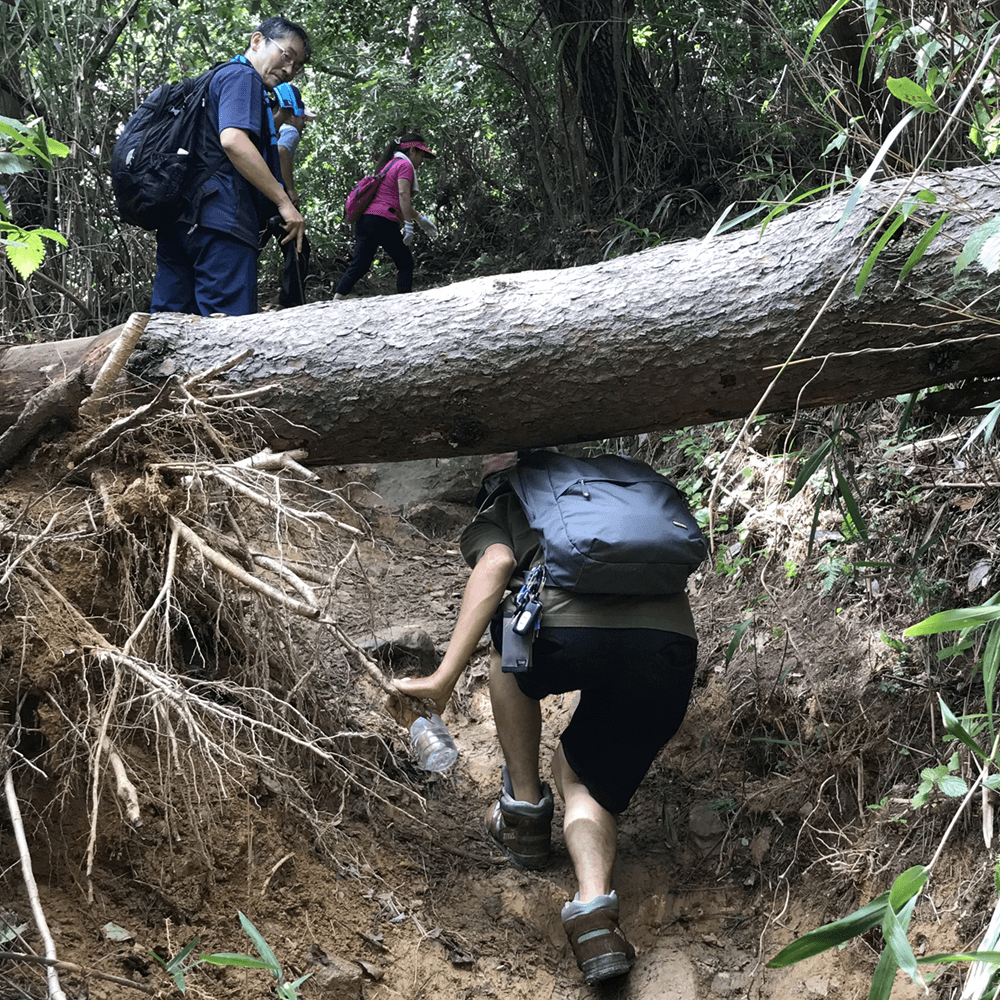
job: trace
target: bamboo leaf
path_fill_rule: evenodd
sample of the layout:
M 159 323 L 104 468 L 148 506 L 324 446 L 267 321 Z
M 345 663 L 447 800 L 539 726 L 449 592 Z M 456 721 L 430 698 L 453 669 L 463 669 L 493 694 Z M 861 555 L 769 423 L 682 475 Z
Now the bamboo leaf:
M 850 488 L 850 480 L 841 473 L 839 466 L 835 462 L 834 466 L 838 489 L 841 497 L 848 511 L 853 526 L 863 540 L 867 541 L 868 537 L 867 530 L 867 525 L 854 495 Z
M 1000 951 L 978 951 L 971 953 L 942 953 L 918 958 L 918 964 L 935 964 L 947 962 L 968 961 L 978 961 L 987 964 L 1000 965 Z
M 882 926 L 883 936 L 886 942 L 886 952 L 891 951 L 896 964 L 918 985 L 923 986 L 924 980 L 917 963 L 916 958 L 907 938 L 906 933 L 918 896 L 914 895 L 905 902 L 898 914 L 891 904 L 887 906 Z M 908 872 L 899 878 L 905 878 Z
M 803 64 L 807 61 L 812 48 L 819 36 L 825 29 L 841 9 L 845 7 L 850 0 L 837 0 L 819 20 L 810 39 L 803 60 Z
M 944 212 L 923 235 L 916 245 L 902 268 L 898 281 L 903 283 L 920 259 L 949 216 L 949 212 Z
M 937 613 L 907 628 L 903 633 L 903 637 L 910 637 L 935 634 L 948 631 L 955 631 L 978 627 L 1000 619 L 1000 607 L 991 607 L 983 605 L 975 608 L 955 609 Z
M 889 1000 L 894 982 L 898 964 L 893 950 L 887 947 L 883 950 L 872 979 L 868 1000 Z
M 803 488 L 830 452 L 833 445 L 832 439 L 827 439 L 802 465 L 791 491 L 790 498 L 796 496 Z
M 274 969 L 270 962 L 241 953 L 215 953 L 199 955 L 199 960 L 211 965 L 261 969 Z
M 747 630 L 753 623 L 755 619 L 751 617 L 746 620 L 735 627 L 733 637 L 727 648 L 725 656 L 725 665 L 728 666 L 740 643 Z
M 908 869 L 896 878 L 889 892 L 889 903 L 897 914 L 907 902 L 919 893 L 928 880 L 930 873 L 924 865 L 917 865 Z
M 988 757 L 979 746 L 974 739 L 951 711 L 938 694 L 939 705 L 945 726 L 948 733 L 968 747 L 976 756 L 985 761 Z
M 869 255 L 862 268 L 855 285 L 855 297 L 860 296 L 867 282 L 878 256 L 898 229 L 905 223 L 905 217 L 899 213 L 893 220 L 882 235 Z
M 843 943 L 876 926 L 883 920 L 890 893 L 884 893 L 870 903 L 844 918 L 822 926 L 807 933 L 781 950 L 778 954 L 767 963 L 767 968 L 781 968 L 789 966 Z
M 266 965 L 275 974 L 276 978 L 280 976 L 281 970 L 279 962 L 268 944 L 253 924 L 242 912 L 238 911 L 239 916 L 242 926 L 252 941 Z
M 901 120 L 897 123 L 883 142 L 868 168 L 858 181 L 847 202 L 841 217 L 831 233 L 831 238 L 836 235 L 847 221 L 896 139 L 917 113 L 914 109 L 906 113 Z

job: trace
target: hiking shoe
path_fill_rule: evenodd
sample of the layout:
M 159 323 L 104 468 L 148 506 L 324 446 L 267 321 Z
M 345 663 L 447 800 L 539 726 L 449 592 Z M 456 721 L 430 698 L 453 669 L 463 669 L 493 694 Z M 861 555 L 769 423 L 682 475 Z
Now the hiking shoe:
M 616 894 L 613 889 L 610 895 L 601 895 L 586 903 L 581 903 L 576 899 L 565 904 L 562 911 L 562 920 L 577 962 L 587 984 L 593 984 L 628 973 L 635 961 L 636 953 L 619 926 L 619 906 Z
M 487 810 L 485 822 L 487 832 L 492 839 L 514 863 L 523 868 L 533 870 L 542 869 L 547 863 L 550 851 L 551 827 L 554 805 L 551 789 L 547 783 L 541 783 L 542 800 L 536 804 L 514 800 L 507 768 L 502 768 L 502 791 L 500 799 Z

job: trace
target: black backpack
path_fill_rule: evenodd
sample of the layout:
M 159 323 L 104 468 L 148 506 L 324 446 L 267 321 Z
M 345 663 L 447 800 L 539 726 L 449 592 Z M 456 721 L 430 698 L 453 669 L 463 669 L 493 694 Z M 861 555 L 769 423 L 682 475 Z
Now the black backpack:
M 539 534 L 543 550 L 546 582 L 554 586 L 589 593 L 647 595 L 667 595 L 683 591 L 690 574 L 704 561 L 707 551 L 705 540 L 681 493 L 667 479 L 641 461 L 613 455 L 576 459 L 543 450 L 523 457 L 509 473 L 509 483 L 521 503 L 531 527 Z
M 173 223 L 190 207 L 196 208 L 201 186 L 224 164 L 226 157 L 217 138 L 205 126 L 205 111 L 209 85 L 216 72 L 227 64 L 219 63 L 197 77 L 162 85 L 151 93 L 130 118 L 116 141 L 111 160 L 111 183 L 122 220 L 148 230 L 155 230 Z

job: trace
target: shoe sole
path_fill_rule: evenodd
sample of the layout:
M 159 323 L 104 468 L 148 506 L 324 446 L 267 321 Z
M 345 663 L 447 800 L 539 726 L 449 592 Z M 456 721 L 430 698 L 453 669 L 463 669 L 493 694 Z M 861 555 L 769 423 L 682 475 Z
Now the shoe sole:
M 503 852 L 514 864 L 523 869 L 534 871 L 543 869 L 547 866 L 549 859 L 549 855 L 536 855 L 528 856 L 518 854 L 501 844 L 500 845 L 488 830 L 487 832 L 491 843 L 500 848 Z
M 585 962 L 581 968 L 586 983 L 590 985 L 627 974 L 634 964 L 634 959 L 630 959 L 623 953 L 618 952 L 596 957 Z

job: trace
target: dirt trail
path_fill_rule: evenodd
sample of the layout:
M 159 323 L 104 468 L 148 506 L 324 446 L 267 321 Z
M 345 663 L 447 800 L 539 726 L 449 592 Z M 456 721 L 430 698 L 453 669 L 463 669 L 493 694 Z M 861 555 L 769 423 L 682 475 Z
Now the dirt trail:
M 487 693 L 485 645 L 469 668 L 445 717 L 462 751 L 457 765 L 444 776 L 427 775 L 409 764 L 402 730 L 396 734 L 396 752 L 425 803 L 390 789 L 381 801 L 351 791 L 320 845 L 302 837 L 303 825 L 281 807 L 280 789 L 262 787 L 251 797 L 212 806 L 226 815 L 226 828 L 207 845 L 210 866 L 199 860 L 198 830 L 170 830 L 153 818 L 138 830 L 109 830 L 100 839 L 91 904 L 83 875 L 65 847 L 87 839 L 83 798 L 66 804 L 55 840 L 32 847 L 43 903 L 61 958 L 175 997 L 166 976 L 148 954 L 154 948 L 167 957 L 198 936 L 198 952 L 251 950 L 239 927 L 238 912 L 247 913 L 291 976 L 314 973 L 301 990 L 303 998 L 573 1000 L 596 996 L 650 1000 L 796 1000 L 865 998 L 877 957 L 874 936 L 785 970 L 765 971 L 764 962 L 795 936 L 864 903 L 905 867 L 908 853 L 926 861 L 925 844 L 865 815 L 866 793 L 857 786 L 881 765 L 864 753 L 883 737 L 860 724 L 859 705 L 873 717 L 893 711 L 893 697 L 872 686 L 878 658 L 817 594 L 788 595 L 781 618 L 810 657 L 788 668 L 788 644 L 777 631 L 727 667 L 724 655 L 740 598 L 732 580 L 705 572 L 691 587 L 701 638 L 699 681 L 685 725 L 650 772 L 621 822 L 614 884 L 622 901 L 622 923 L 639 956 L 629 978 L 594 989 L 583 985 L 562 929 L 558 911 L 575 888 L 556 813 L 553 859 L 542 874 L 521 873 L 492 848 L 482 831 L 482 816 L 497 794 L 500 760 Z M 442 651 L 466 580 L 452 530 L 429 538 L 387 512 L 379 527 L 392 540 L 383 563 L 366 568 L 379 587 L 373 631 L 382 636 L 422 627 Z M 969 945 L 981 926 L 975 893 L 966 887 L 963 914 L 918 907 L 915 926 L 933 952 Z M 271 995 L 265 972 L 201 967 L 187 976 L 188 995 L 213 1000 Z M 30 915 L 8 824 L 0 827 L 0 907 L 18 923 Z M 143 995 L 125 986 L 64 973 L 68 997 L 110 1000 Z M 545 702 L 543 742 L 546 762 L 572 709 L 571 696 Z M 41 972 L 19 965 L 17 978 L 27 992 L 0 991 L 1 998 L 44 996 Z M 938 899 L 950 900 L 965 876 L 957 864 L 939 887 Z M 921 992 L 901 978 L 893 997 L 907 1000 Z M 127 941 L 108 940 L 109 921 L 128 931 Z M 953 977 L 933 987 L 935 996 L 951 996 Z M 969 863 L 983 855 L 969 831 Z M 42 781 L 35 787 L 36 807 L 48 792 Z

